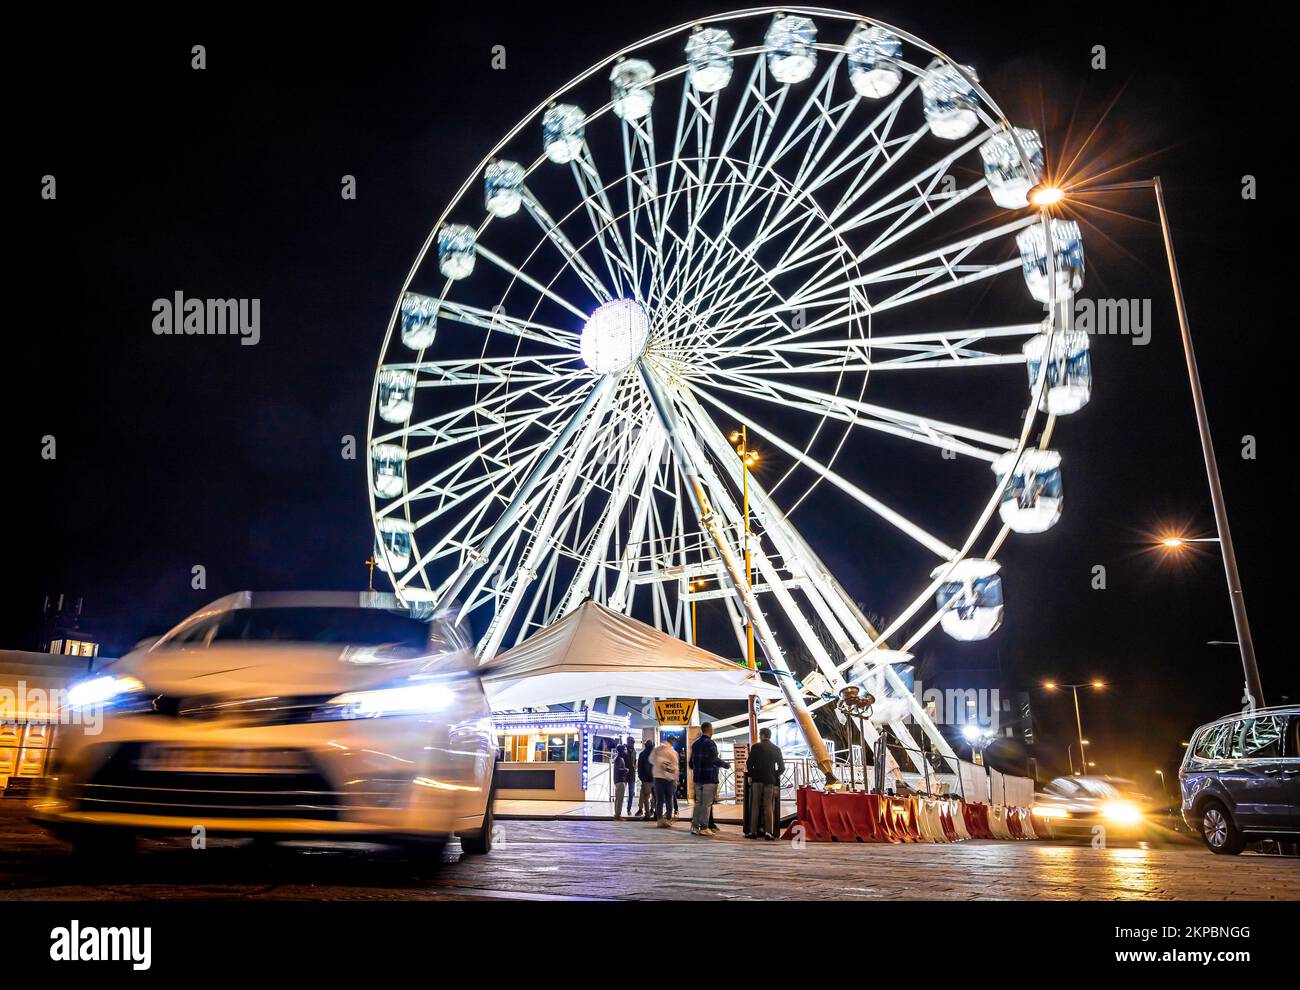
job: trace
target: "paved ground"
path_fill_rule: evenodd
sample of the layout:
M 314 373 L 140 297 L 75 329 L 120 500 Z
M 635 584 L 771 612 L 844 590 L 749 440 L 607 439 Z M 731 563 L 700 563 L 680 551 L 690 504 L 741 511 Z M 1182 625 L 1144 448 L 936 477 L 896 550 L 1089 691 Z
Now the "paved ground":
M 347 853 L 297 852 L 265 858 L 247 849 L 215 844 L 203 853 L 147 842 L 136 856 L 93 877 L 69 858 L 67 848 L 26 823 L 20 805 L 0 801 L 0 900 L 225 898 L 330 900 L 569 899 L 715 898 L 720 899 L 978 899 L 1300 900 L 1300 860 L 1252 854 L 1219 858 L 1193 845 L 1102 849 L 1046 842 L 971 842 L 952 845 L 844 845 L 746 841 L 730 827 L 721 839 L 692 838 L 682 826 L 664 831 L 643 823 L 576 820 L 501 822 L 497 848 L 487 857 L 460 858 L 450 849 L 448 861 L 427 878 L 414 879 L 405 864 L 377 852 Z

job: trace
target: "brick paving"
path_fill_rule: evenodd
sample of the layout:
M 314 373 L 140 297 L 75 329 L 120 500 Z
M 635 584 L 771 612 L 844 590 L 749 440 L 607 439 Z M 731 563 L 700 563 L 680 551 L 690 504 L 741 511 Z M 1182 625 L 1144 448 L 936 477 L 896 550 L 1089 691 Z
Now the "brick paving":
M 449 861 L 427 878 L 416 879 L 400 861 L 376 851 L 346 853 L 296 852 L 264 858 L 247 850 L 217 843 L 203 853 L 147 842 L 139 854 L 91 879 L 68 857 L 67 848 L 25 821 L 20 805 L 0 801 L 0 900 L 221 898 L 314 900 L 599 899 L 668 899 L 1213 900 L 1300 900 L 1300 859 L 1250 854 L 1217 858 L 1198 846 L 1185 844 L 1102 849 L 1051 842 L 970 842 L 951 845 L 850 845 L 748 841 L 730 827 L 717 839 L 690 837 L 684 824 L 665 831 L 644 823 L 577 820 L 500 822 L 497 848 L 487 857 L 459 858 L 449 849 Z

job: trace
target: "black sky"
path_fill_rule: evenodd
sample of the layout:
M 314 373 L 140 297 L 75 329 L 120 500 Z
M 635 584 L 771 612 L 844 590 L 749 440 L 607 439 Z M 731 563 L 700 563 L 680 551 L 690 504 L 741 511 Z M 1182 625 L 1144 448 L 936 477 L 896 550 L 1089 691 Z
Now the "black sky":
M 430 224 L 486 150 L 548 91 L 629 41 L 718 7 L 698 4 L 587 5 L 547 3 L 519 13 L 467 4 L 287 16 L 263 7 L 14 23 L 11 73 L 19 78 L 8 156 L 17 162 L 4 391 L 9 528 L 0 647 L 33 648 L 43 594 L 79 594 L 114 654 L 218 595 L 244 588 L 364 588 L 371 537 L 362 459 L 342 460 L 341 437 L 364 439 L 370 385 L 391 302 Z M 1240 52 L 1241 34 L 1217 32 L 1201 5 L 1182 5 L 1177 20 L 1132 4 L 1057 5 L 1029 16 L 1022 6 L 936 3 L 862 6 L 971 63 L 1014 121 L 1043 129 L 1054 164 L 1096 128 L 1082 162 L 1132 163 L 1113 178 L 1164 177 L 1268 700 L 1300 696 L 1288 617 L 1296 563 L 1292 369 L 1298 358 L 1289 253 L 1269 253 L 1280 231 L 1292 224 L 1280 120 L 1290 113 L 1279 61 Z M 1204 644 L 1234 638 L 1218 553 L 1169 567 L 1142 549 L 1146 532 L 1176 520 L 1206 534 L 1213 523 L 1151 200 L 1137 194 L 1105 203 L 1136 218 L 1091 216 L 1087 295 L 1152 299 L 1154 333 L 1146 348 L 1122 338 L 1093 338 L 1096 387 L 1092 404 L 1062 427 L 1055 444 L 1067 457 L 1067 512 L 1055 530 L 1002 551 L 1009 619 L 988 643 L 964 648 L 935 634 L 925 646 L 952 668 L 1001 665 L 1012 681 L 1104 677 L 1115 686 L 1084 710 L 1099 760 L 1136 774 L 1169 758 L 1190 727 L 1238 706 L 1241 678 L 1234 651 Z M 235 339 L 157 337 L 150 331 L 151 301 L 180 289 L 192 296 L 261 298 L 262 343 L 242 348 Z M 813 506 L 795 521 L 858 597 L 873 599 L 854 563 L 866 552 Z M 1060 765 L 1072 710 L 1046 698 L 1039 709 Z M 1284 30 L 1257 9 L 1251 35 L 1267 40 Z M 57 176 L 58 200 L 39 199 L 40 177 Z M 341 175 L 357 176 L 357 201 L 339 198 Z M 193 44 L 207 46 L 208 69 L 189 68 Z M 506 46 L 508 70 L 491 70 L 491 46 Z M 193 565 L 207 567 L 207 590 L 190 589 Z M 1258 200 L 1241 199 L 1245 174 L 1258 178 Z M 1107 591 L 1090 587 L 1095 564 L 1107 567 Z M 57 460 L 41 459 L 43 436 L 57 438 Z M 1106 46 L 1107 69 L 1090 68 L 1094 45 Z M 1239 456 L 1244 435 L 1256 437 L 1257 459 Z

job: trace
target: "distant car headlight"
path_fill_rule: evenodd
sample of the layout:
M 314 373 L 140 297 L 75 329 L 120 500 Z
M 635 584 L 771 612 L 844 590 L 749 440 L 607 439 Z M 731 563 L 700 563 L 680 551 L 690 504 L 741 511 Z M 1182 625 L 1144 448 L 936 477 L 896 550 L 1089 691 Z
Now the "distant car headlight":
M 110 706 L 118 703 L 130 696 L 144 691 L 144 684 L 132 675 L 121 676 L 103 675 L 74 684 L 67 692 L 67 706 L 74 709 L 80 709 L 97 705 Z
M 1142 820 L 1143 814 L 1137 805 L 1128 801 L 1112 801 L 1104 805 L 1101 812 L 1103 817 L 1117 824 L 1126 825 L 1136 824 Z
M 1033 815 L 1047 819 L 1058 818 L 1069 818 L 1071 815 L 1068 810 L 1060 807 L 1047 805 L 1034 805 L 1031 810 Z
M 451 706 L 455 698 L 453 690 L 446 683 L 412 681 L 385 688 L 343 693 L 330 699 L 314 713 L 317 719 L 353 719 L 438 712 Z

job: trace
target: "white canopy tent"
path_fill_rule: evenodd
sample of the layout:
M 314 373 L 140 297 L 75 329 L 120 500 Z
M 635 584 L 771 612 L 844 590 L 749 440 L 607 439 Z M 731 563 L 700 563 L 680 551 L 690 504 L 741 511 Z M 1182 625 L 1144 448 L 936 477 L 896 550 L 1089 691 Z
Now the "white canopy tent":
M 753 694 L 762 699 L 781 698 L 778 687 L 765 683 L 755 672 L 670 636 L 650 626 L 589 600 L 564 618 L 543 629 L 481 668 L 484 685 L 493 711 L 568 703 L 581 698 L 620 696 L 642 698 L 744 699 Z

